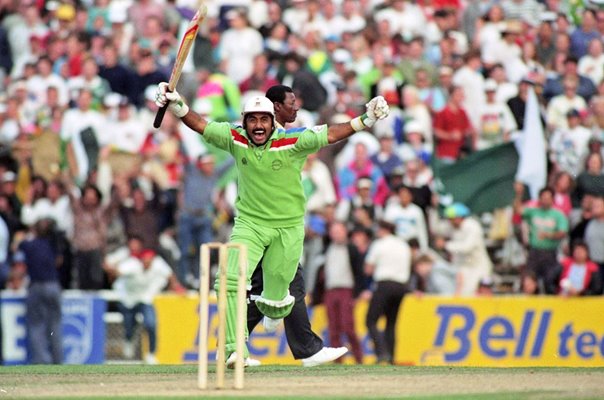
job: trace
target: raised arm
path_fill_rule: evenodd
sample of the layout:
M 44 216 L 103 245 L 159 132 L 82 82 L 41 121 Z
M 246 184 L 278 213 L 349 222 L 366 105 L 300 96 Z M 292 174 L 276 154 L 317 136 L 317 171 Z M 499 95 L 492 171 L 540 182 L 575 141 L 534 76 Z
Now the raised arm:
M 329 126 L 328 131 L 328 143 L 332 144 L 349 137 L 356 132 L 370 128 L 374 125 L 377 120 L 384 119 L 389 113 L 389 107 L 383 96 L 377 96 L 370 100 L 366 105 L 366 113 L 353 119 L 349 122 Z
M 168 83 L 162 81 L 158 86 L 156 93 L 156 98 L 155 103 L 160 108 L 168 104 L 168 110 L 174 115 L 185 123 L 188 127 L 202 135 L 207 125 L 208 121 L 190 109 L 184 100 L 176 90 L 172 92 L 167 91 Z

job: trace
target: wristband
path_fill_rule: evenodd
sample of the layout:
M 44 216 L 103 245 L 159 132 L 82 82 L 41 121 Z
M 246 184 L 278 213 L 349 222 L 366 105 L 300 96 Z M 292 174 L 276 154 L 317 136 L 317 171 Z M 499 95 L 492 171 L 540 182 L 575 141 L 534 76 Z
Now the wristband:
M 185 116 L 189 111 L 189 107 L 188 106 L 184 101 L 180 100 L 179 101 L 174 104 L 173 103 L 172 111 L 173 113 L 176 117 L 181 118 Z
M 367 116 L 365 114 L 362 115 L 355 118 L 350 121 L 350 124 L 353 130 L 356 132 L 363 130 L 367 127 L 366 126 L 363 121 Z

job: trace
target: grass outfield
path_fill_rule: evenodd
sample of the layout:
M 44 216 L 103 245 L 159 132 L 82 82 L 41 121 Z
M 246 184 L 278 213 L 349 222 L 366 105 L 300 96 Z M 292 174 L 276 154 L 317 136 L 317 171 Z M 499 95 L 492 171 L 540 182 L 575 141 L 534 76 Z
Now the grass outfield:
M 167 366 L 121 365 L 63 366 L 20 366 L 0 368 L 0 399 L 109 399 L 114 400 L 137 399 L 233 399 L 237 398 L 258 399 L 392 399 L 456 400 L 591 399 L 604 399 L 604 368 L 487 368 L 441 367 L 365 366 L 331 365 L 310 368 L 291 366 L 264 366 L 246 370 L 245 389 L 240 391 L 228 388 L 232 383 L 232 373 L 227 371 L 227 389 L 200 391 L 196 387 L 197 367 L 192 365 Z M 214 384 L 212 368 L 209 383 Z

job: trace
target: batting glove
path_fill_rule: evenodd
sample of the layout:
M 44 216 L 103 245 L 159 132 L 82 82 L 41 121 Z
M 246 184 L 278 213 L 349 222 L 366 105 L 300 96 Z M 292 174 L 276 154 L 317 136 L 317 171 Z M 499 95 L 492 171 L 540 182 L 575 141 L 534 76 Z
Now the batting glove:
M 156 93 L 155 103 L 159 108 L 163 107 L 168 103 L 168 110 L 177 117 L 180 118 L 184 117 L 189 111 L 189 108 L 180 95 L 176 90 L 172 91 L 173 92 L 168 91 L 168 83 L 162 81 L 158 86 Z
M 351 125 L 355 131 L 359 131 L 367 128 L 371 128 L 377 121 L 385 118 L 389 113 L 389 107 L 385 99 L 381 96 L 377 96 L 372 99 L 366 104 L 366 108 L 367 112 L 360 116 L 350 121 Z

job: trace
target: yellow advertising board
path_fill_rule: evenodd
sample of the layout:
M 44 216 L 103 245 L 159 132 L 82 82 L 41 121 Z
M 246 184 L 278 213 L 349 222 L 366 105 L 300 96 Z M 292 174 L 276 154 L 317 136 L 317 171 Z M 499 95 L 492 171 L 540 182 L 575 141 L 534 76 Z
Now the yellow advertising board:
M 418 365 L 500 366 L 548 366 L 599 367 L 604 366 L 604 297 L 583 298 L 538 297 L 493 297 L 463 298 L 421 297 L 407 296 L 400 311 L 397 329 L 397 344 L 395 360 L 399 364 Z
M 156 308 L 158 329 L 157 334 L 157 360 L 163 364 L 177 364 L 197 362 L 198 354 L 198 297 L 194 295 L 163 294 L 155 299 L 154 304 Z M 270 333 L 265 332 L 261 323 L 255 329 L 248 342 L 251 357 L 258 359 L 267 364 L 300 364 L 293 357 L 288 347 L 283 325 L 280 326 L 276 332 Z M 371 343 L 366 333 L 365 322 L 365 316 L 367 308 L 367 302 L 359 301 L 355 310 L 355 327 L 365 355 L 365 362 L 371 364 L 374 360 Z M 308 309 L 313 331 L 323 338 L 326 344 L 328 337 L 327 320 L 324 307 L 320 306 Z M 215 358 L 218 320 L 215 297 L 211 300 L 209 324 L 209 358 L 212 362 Z M 345 358 L 344 362 L 352 362 L 352 356 Z
M 407 295 L 404 300 L 399 313 L 396 334 L 395 363 L 406 365 L 444 365 L 505 367 L 518 366 L 565 366 L 604 367 L 604 297 L 570 299 L 558 297 L 495 297 L 463 298 Z M 157 360 L 163 364 L 195 363 L 198 356 L 198 296 L 166 294 L 155 298 L 158 324 L 158 341 Z M 267 364 L 300 364 L 291 355 L 282 325 L 275 333 L 266 333 L 260 323 L 247 341 L 251 356 Z M 364 364 L 374 364 L 373 345 L 368 336 L 365 325 L 367 302 L 358 300 L 355 310 L 355 328 L 364 353 Z M 329 345 L 326 313 L 322 305 L 308 310 L 313 330 Z M 217 323 L 216 303 L 213 298 L 210 310 L 209 359 L 215 360 Z M 352 364 L 353 360 L 349 354 L 343 362 Z

